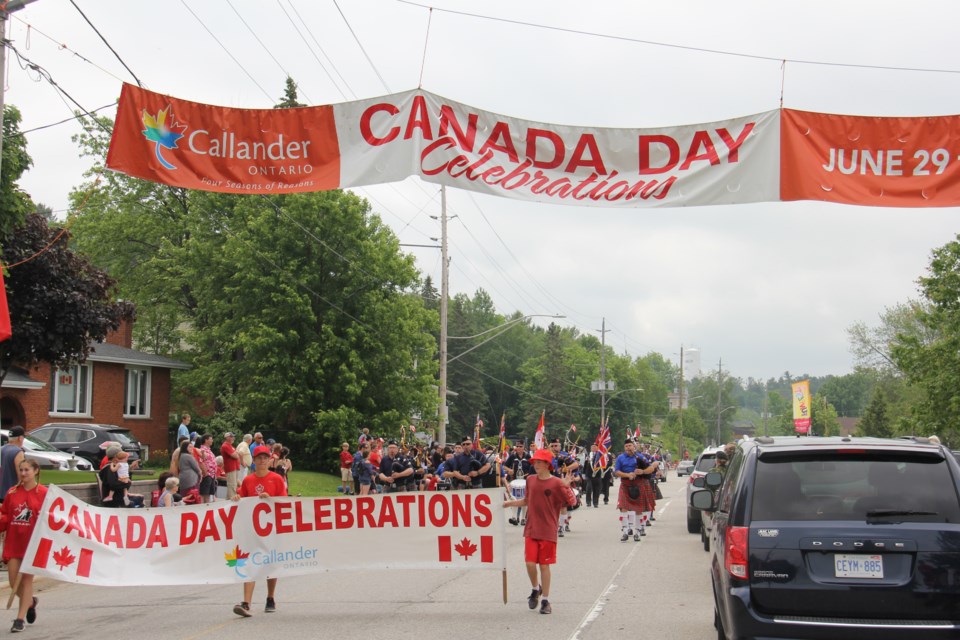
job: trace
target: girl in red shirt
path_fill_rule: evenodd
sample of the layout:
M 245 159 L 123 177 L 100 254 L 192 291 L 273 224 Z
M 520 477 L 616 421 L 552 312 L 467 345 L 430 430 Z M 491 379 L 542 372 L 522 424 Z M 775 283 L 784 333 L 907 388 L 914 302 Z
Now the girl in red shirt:
M 40 514 L 41 509 L 48 488 L 39 484 L 39 465 L 35 460 L 25 459 L 18 466 L 19 484 L 9 490 L 0 507 L 0 531 L 6 531 L 6 538 L 3 547 L 2 558 L 7 565 L 9 582 L 12 590 L 19 579 L 19 587 L 16 592 L 19 597 L 18 617 L 14 621 L 11 632 L 24 631 L 24 620 L 29 623 L 35 622 L 38 599 L 33 596 L 33 575 L 19 572 L 21 567 L 27 546 Z

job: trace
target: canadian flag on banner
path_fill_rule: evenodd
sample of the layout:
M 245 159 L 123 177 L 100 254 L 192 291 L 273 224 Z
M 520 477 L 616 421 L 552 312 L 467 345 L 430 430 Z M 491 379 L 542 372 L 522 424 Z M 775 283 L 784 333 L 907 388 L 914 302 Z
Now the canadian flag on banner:
M 438 536 L 438 558 L 440 562 L 452 562 L 454 551 L 466 561 L 470 559 L 477 551 L 477 545 L 467 537 L 463 537 L 460 541 L 454 544 L 451 536 Z M 494 560 L 493 543 L 493 536 L 488 536 L 484 535 L 480 537 L 480 561 L 483 563 L 492 563 Z
M 33 565 L 38 568 L 46 568 L 50 559 L 59 566 L 61 573 L 66 569 L 74 569 L 73 565 L 76 563 L 75 570 L 77 577 L 89 578 L 93 555 L 93 550 L 81 547 L 78 559 L 69 547 L 65 546 L 58 550 L 53 550 L 53 541 L 47 538 L 42 538 L 38 546 Z

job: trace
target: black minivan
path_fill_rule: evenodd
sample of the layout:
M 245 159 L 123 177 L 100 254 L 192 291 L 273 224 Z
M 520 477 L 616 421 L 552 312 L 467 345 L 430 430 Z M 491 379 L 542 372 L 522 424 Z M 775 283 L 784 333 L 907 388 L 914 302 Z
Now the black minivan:
M 711 571 L 715 601 L 715 625 L 720 639 L 762 638 L 831 639 L 855 635 L 873 640 L 916 638 L 960 638 L 960 466 L 949 450 L 920 438 L 911 441 L 844 437 L 762 438 L 741 442 L 724 475 L 709 473 L 706 484 L 720 484 L 716 497 L 708 490 L 695 491 L 689 499 L 692 507 L 713 512 Z

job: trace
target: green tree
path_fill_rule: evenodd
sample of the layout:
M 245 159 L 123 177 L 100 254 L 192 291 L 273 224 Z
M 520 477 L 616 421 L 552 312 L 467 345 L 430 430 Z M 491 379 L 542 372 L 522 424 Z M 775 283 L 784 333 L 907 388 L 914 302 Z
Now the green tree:
M 42 362 L 63 366 L 83 361 L 89 355 L 92 342 L 102 341 L 109 331 L 117 329 L 122 319 L 133 317 L 134 306 L 128 302 L 117 302 L 112 299 L 114 281 L 68 247 L 69 233 L 58 228 L 50 228 L 42 215 L 34 213 L 27 216 L 23 225 L 13 230 L 2 251 L 2 264 L 13 265 L 5 279 L 7 297 L 12 326 L 12 337 L 0 344 L 0 384 L 12 366 L 32 366 Z
M 840 425 L 835 407 L 827 401 L 826 397 L 819 394 L 813 394 L 811 398 L 811 418 L 810 435 L 817 436 L 831 436 L 838 435 L 840 431 Z
M 3 138 L 2 157 L 0 169 L 0 243 L 5 243 L 12 232 L 23 224 L 27 215 L 35 209 L 30 197 L 19 187 L 18 181 L 24 172 L 32 166 L 32 160 L 26 149 L 26 139 L 20 132 L 21 113 L 14 105 L 4 105 L 3 110 Z
M 876 389 L 873 394 L 867 407 L 857 427 L 857 431 L 858 435 L 882 438 L 888 438 L 894 436 L 894 429 L 888 414 L 888 407 L 883 393 L 880 389 Z
M 276 109 L 283 109 L 308 106 L 298 101 L 298 86 L 292 77 L 288 76 L 285 81 L 284 95 L 280 102 L 273 107 Z

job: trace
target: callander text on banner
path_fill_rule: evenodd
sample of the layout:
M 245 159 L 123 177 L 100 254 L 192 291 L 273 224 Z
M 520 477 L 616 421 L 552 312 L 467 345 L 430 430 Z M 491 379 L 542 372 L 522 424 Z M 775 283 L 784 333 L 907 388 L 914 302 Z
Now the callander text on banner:
M 51 485 L 24 560 L 24 572 L 76 583 L 109 586 L 171 585 L 230 583 L 335 570 L 421 569 L 505 569 L 505 523 L 499 490 L 391 494 L 357 497 L 246 499 L 177 508 L 132 510 L 98 508 L 82 502 L 57 487 Z

